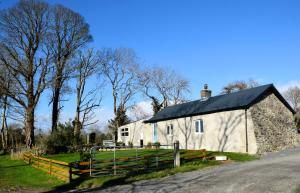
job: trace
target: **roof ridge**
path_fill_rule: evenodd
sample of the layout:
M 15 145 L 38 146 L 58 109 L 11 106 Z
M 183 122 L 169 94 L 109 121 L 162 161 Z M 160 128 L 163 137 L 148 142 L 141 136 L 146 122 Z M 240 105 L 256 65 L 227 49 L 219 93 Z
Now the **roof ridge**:
M 245 91 L 252 89 L 256 89 L 262 87 L 267 87 L 267 88 L 271 86 L 275 86 L 271 83 L 270 84 L 260 85 L 255 87 L 247 88 L 240 90 L 235 91 L 230 93 L 219 94 L 214 96 L 212 96 L 205 100 L 197 99 L 198 100 L 193 100 L 186 102 L 178 104 L 176 104 L 169 106 L 165 107 L 164 109 L 176 106 L 183 105 L 189 103 L 195 102 L 198 101 L 203 102 L 207 101 L 212 98 L 228 95 L 235 94 L 240 92 Z
M 276 92 L 276 89 L 273 84 L 267 84 L 251 88 L 245 89 L 231 93 L 226 94 L 218 95 L 211 97 L 206 100 L 195 100 L 180 104 L 169 106 L 163 109 L 157 113 L 151 118 L 144 122 L 153 122 L 172 119 L 177 118 L 198 115 L 224 111 L 241 109 L 247 107 L 255 101 L 260 97 L 266 92 L 271 89 Z M 285 99 L 281 99 L 282 101 Z

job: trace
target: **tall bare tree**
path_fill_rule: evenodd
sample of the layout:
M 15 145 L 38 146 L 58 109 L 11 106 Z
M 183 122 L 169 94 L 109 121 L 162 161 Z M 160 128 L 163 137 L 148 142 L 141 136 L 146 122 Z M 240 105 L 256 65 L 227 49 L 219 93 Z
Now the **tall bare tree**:
M 170 105 L 171 104 L 178 104 L 187 101 L 187 94 L 190 92 L 189 87 L 189 82 L 184 78 L 179 75 L 174 71 L 163 68 L 157 67 L 153 67 L 151 68 L 146 68 L 141 71 L 137 72 L 139 80 L 139 86 L 143 93 L 152 100 L 152 103 L 154 114 L 158 112 L 162 108 Z
M 50 56 L 49 51 L 44 47 L 48 32 L 49 14 L 49 5 L 43 2 L 39 1 L 22 0 L 11 8 L 8 9 L 1 12 L 0 25 L 0 61 L 2 63 L 12 76 L 13 81 L 16 83 L 16 87 L 12 89 L 1 83 L 1 88 L 5 94 L 16 102 L 25 109 L 25 137 L 27 147 L 31 148 L 34 144 L 34 119 L 35 109 L 41 94 L 46 87 L 46 76 L 49 70 Z M 1 76 L 1 82 L 5 79 Z
M 57 5 L 52 8 L 51 22 L 52 20 L 49 41 L 47 42 L 53 56 L 54 60 L 54 69 L 52 87 L 52 95 L 51 99 L 52 105 L 52 132 L 56 130 L 57 126 L 58 119 L 60 108 L 61 110 L 60 104 L 64 88 L 66 87 L 66 83 L 70 76 L 74 68 L 70 61 L 74 56 L 77 50 L 81 48 L 93 39 L 89 32 L 89 26 L 81 15 L 61 5 Z
M 8 147 L 8 132 L 7 117 L 9 105 L 9 101 L 8 96 L 4 92 L 0 90 L 0 100 L 1 118 L 0 122 L 1 124 L 1 136 L 2 146 L 5 151 Z M 1 69 L 1 75 L 0 76 L 5 80 L 1 83 L 5 85 L 5 87 L 9 88 L 13 86 L 11 81 L 10 79 L 10 75 L 9 73 L 3 65 L 0 65 Z
M 99 55 L 100 61 L 101 71 L 108 81 L 112 90 L 113 105 L 114 115 L 117 116 L 117 108 L 124 109 L 126 112 L 126 103 L 130 100 L 137 90 L 136 77 L 134 72 L 137 67 L 138 69 L 137 58 L 135 53 L 132 49 L 126 48 L 120 48 L 112 49 L 106 48 L 102 49 Z M 117 142 L 117 128 L 122 125 L 117 124 L 114 129 L 115 139 Z
M 295 111 L 299 111 L 300 109 L 300 88 L 297 86 L 291 86 L 293 87 L 289 87 L 283 94 L 286 99 L 292 106 L 292 107 Z
M 245 81 L 241 80 L 232 82 L 227 84 L 227 85 L 223 87 L 221 92 L 222 94 L 226 94 L 241 90 L 249 88 L 253 88 L 254 87 L 259 86 L 259 83 L 256 81 L 252 79 L 249 79 L 249 81 Z
M 101 84 L 96 85 L 91 89 L 87 91 L 86 84 L 89 78 L 96 74 L 99 70 L 98 66 L 99 62 L 99 58 L 93 49 L 90 49 L 85 52 L 79 52 L 78 60 L 78 64 L 75 69 L 75 76 L 77 81 L 76 88 L 76 113 L 74 121 L 74 141 L 77 146 L 79 142 L 80 132 L 83 127 L 96 123 L 95 119 L 94 121 L 95 116 L 93 111 L 100 106 L 101 98 L 99 95 L 99 91 L 103 85 Z

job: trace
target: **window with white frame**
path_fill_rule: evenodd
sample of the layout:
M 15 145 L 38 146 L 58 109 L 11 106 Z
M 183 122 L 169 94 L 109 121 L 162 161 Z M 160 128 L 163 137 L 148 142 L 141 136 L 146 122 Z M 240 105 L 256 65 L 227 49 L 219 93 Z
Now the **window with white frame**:
M 171 124 L 169 125 L 167 125 L 167 134 L 169 135 L 173 135 L 173 125 Z
M 195 132 L 198 133 L 203 133 L 204 131 L 204 129 L 203 120 L 201 119 L 197 120 L 195 122 Z
M 122 128 L 121 131 L 121 136 L 128 136 L 129 135 L 128 128 Z

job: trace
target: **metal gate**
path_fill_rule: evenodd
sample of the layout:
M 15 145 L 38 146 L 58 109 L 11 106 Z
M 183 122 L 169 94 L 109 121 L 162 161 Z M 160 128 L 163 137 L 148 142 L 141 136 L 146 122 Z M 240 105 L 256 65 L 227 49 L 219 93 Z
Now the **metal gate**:
M 90 159 L 89 168 L 91 177 L 95 177 L 107 175 L 127 175 L 139 173 L 145 173 L 153 171 L 157 171 L 162 169 L 174 167 L 174 145 L 158 145 L 152 144 L 154 145 L 138 146 L 95 146 L 90 149 Z

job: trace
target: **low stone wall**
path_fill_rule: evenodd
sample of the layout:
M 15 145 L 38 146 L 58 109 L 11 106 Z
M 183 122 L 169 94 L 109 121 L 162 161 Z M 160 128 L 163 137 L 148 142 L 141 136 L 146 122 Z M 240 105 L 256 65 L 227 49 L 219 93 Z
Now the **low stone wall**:
M 269 152 L 277 151 L 291 147 L 294 147 L 297 143 L 297 132 L 295 124 L 293 119 L 293 115 L 279 99 L 273 94 L 271 94 L 261 101 L 250 108 L 250 111 L 254 127 L 254 131 L 255 135 L 259 154 Z

